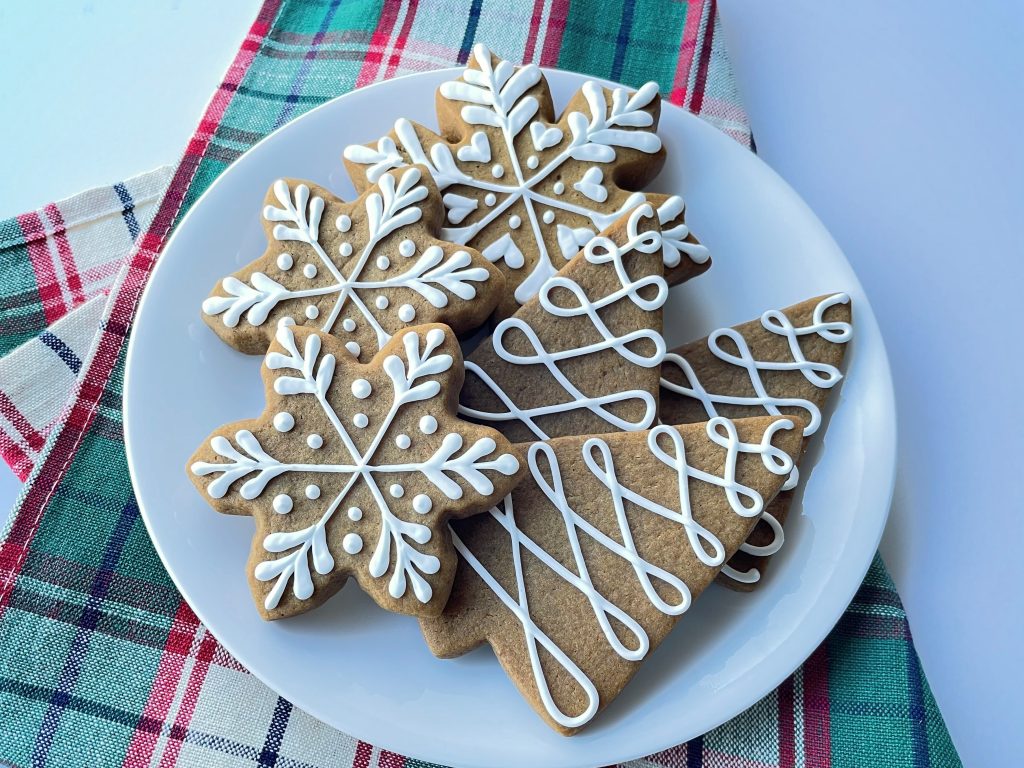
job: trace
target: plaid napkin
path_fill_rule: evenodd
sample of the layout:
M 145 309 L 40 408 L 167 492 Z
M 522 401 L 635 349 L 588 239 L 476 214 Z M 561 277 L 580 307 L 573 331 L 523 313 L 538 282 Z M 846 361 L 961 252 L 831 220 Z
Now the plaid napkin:
M 141 232 L 148 228 L 169 182 L 173 167 L 167 166 L 111 186 L 94 189 L 14 218 L 0 221 L 0 277 L 3 287 L 0 297 L 0 456 L 23 481 L 39 458 L 47 436 L 61 416 L 98 329 L 106 298 Z
M 633 83 L 655 78 L 667 96 L 748 145 L 751 137 L 719 39 L 713 0 L 681 2 L 522 0 L 422 0 L 346 3 L 335 0 L 267 0 L 157 204 L 155 193 L 168 179 L 151 174 L 0 223 L 0 380 L 2 455 L 19 474 L 32 470 L 0 543 L 0 765 L 60 767 L 169 766 L 423 766 L 422 762 L 382 750 L 321 724 L 272 692 L 238 664 L 199 623 L 166 574 L 140 521 L 127 470 L 121 428 L 121 395 L 127 334 L 148 275 L 175 223 L 224 168 L 261 137 L 306 110 L 352 88 L 404 73 L 464 63 L 475 40 L 485 41 L 505 56 Z M 744 714 L 702 737 L 629 765 L 733 768 L 761 766 L 951 766 L 960 764 L 919 665 L 899 598 L 877 558 L 857 597 L 828 639 L 790 679 Z

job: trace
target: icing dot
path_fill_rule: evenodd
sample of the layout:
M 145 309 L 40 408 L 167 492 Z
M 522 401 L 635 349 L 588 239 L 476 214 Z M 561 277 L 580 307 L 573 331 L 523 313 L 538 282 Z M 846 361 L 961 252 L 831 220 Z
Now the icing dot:
M 343 242 L 339 247 L 339 252 L 341 256 L 346 257 L 350 256 L 353 252 L 353 248 L 351 244 L 347 242 Z
M 321 491 L 320 487 L 314 484 L 306 485 L 305 494 L 308 499 L 313 500 L 317 499 L 321 495 Z
M 424 415 L 419 422 L 419 428 L 422 433 L 427 434 L 432 434 L 436 431 L 438 426 L 436 418 L 429 415 Z
M 491 206 L 495 205 L 496 201 L 496 196 L 492 193 L 487 193 L 484 198 L 484 201 L 487 206 Z
M 306 264 L 303 268 L 303 274 L 308 278 L 313 279 L 317 274 L 317 268 L 314 264 Z
M 342 546 L 345 552 L 351 555 L 355 555 L 361 551 L 363 546 L 363 540 L 358 534 L 352 533 L 348 533 L 343 537 Z
M 314 450 L 321 448 L 323 444 L 323 439 L 321 435 L 314 433 L 308 436 L 306 440 L 308 447 Z
M 287 253 L 281 253 L 277 259 L 277 265 L 280 270 L 289 270 L 293 265 L 293 259 L 291 255 Z
M 382 270 L 386 270 L 390 265 L 390 260 L 386 255 L 382 255 L 377 258 L 376 263 L 377 267 Z
M 351 318 L 345 318 L 342 323 L 342 326 L 345 331 L 350 332 L 354 331 L 356 327 L 355 321 Z
M 365 413 L 356 413 L 353 417 L 353 423 L 356 427 L 361 429 L 367 427 L 368 423 L 368 418 Z
M 386 296 L 380 295 L 375 298 L 375 304 L 378 309 L 382 310 L 386 309 L 389 305 L 389 301 Z
M 273 425 L 277 431 L 284 433 L 290 431 L 294 426 L 295 421 L 293 415 L 288 412 L 278 412 L 273 419 Z
M 308 319 L 313 320 L 317 318 L 319 314 L 319 310 L 316 306 L 311 304 L 306 307 L 305 311 L 305 315 Z
M 372 393 L 372 385 L 366 379 L 358 379 L 352 382 L 351 388 L 352 394 L 359 399 L 365 399 Z
M 432 502 L 430 498 L 423 494 L 419 494 L 414 497 L 412 504 L 415 512 L 422 515 L 428 513 L 432 508 Z
M 339 231 L 343 232 L 347 232 L 351 228 L 352 222 L 350 217 L 346 215 L 342 214 L 337 217 L 336 222 L 336 226 Z
M 555 219 L 555 215 L 552 210 L 548 210 L 544 212 L 542 219 L 543 218 L 544 223 L 551 224 Z
M 415 254 L 416 248 L 415 244 L 412 240 L 406 239 L 401 242 L 399 246 L 399 253 L 404 257 L 408 258 Z
M 398 311 L 398 316 L 401 321 L 406 322 L 410 322 L 415 319 L 416 315 L 415 308 L 409 304 L 403 304 Z
M 273 499 L 272 506 L 275 512 L 279 514 L 287 514 L 292 510 L 293 504 L 292 498 L 287 494 L 279 494 Z
M 527 167 L 530 169 L 536 169 L 539 164 L 539 158 L 535 155 L 530 155 L 527 159 Z
M 520 217 L 517 215 L 512 215 L 509 219 L 509 226 L 513 229 L 518 229 L 521 225 L 522 222 Z
M 559 181 L 553 185 L 553 190 L 554 194 L 559 195 L 563 194 L 565 190 L 565 186 L 563 182 Z
M 390 486 L 389 491 L 392 496 L 396 498 L 401 498 L 404 494 L 404 487 L 397 483 Z
M 357 507 L 351 507 L 347 510 L 347 514 L 350 520 L 354 521 L 358 521 L 362 518 L 363 514 L 361 509 Z
M 409 448 L 411 444 L 411 438 L 406 434 L 402 433 L 395 438 L 395 442 L 398 448 L 404 450 Z
M 360 355 L 361 349 L 360 345 L 354 341 L 350 341 L 345 344 L 346 350 L 355 357 L 358 357 Z
M 495 178 L 501 178 L 504 174 L 504 169 L 501 164 L 495 164 L 491 170 L 492 176 Z

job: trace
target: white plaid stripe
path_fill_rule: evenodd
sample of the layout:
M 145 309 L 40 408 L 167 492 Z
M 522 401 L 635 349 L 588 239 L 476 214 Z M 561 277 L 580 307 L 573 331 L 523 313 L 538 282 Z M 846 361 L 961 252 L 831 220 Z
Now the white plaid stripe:
M 25 422 L 44 440 L 63 413 L 99 329 L 107 294 L 131 250 L 137 234 L 148 228 L 171 177 L 173 166 L 165 166 L 113 185 L 91 189 L 57 203 L 40 210 L 38 214 L 45 227 L 47 251 L 54 264 L 66 307 L 73 303 L 56 241 L 61 228 L 75 268 L 80 276 L 85 301 L 53 323 L 49 329 L 0 358 L 0 418 L 0 446 L 13 445 L 16 451 L 4 451 L 4 456 L 19 477 L 25 478 L 38 458 L 42 445 L 33 446 L 25 436 Z

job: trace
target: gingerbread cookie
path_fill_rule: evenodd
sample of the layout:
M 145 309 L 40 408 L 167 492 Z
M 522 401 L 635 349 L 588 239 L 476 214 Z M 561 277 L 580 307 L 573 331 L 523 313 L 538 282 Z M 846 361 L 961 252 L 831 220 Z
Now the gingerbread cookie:
M 650 204 L 644 204 L 624 215 L 594 239 L 541 288 L 540 293 L 496 327 L 491 337 L 474 350 L 466 360 L 466 379 L 460 398 L 460 415 L 495 427 L 515 443 L 569 435 L 588 435 L 620 430 L 637 431 L 653 426 L 656 415 L 661 362 L 666 350 L 662 334 L 662 306 L 669 292 L 663 274 L 662 239 L 656 214 Z
M 420 620 L 422 631 L 433 653 L 444 658 L 460 655 L 483 643 L 490 643 L 506 672 L 535 709 L 554 728 L 568 735 L 587 723 L 622 690 L 644 658 L 653 650 L 746 538 L 764 508 L 789 475 L 800 446 L 800 418 L 766 417 L 736 421 L 717 417 L 706 423 L 592 437 L 569 437 L 531 444 L 526 455 L 530 475 L 498 506 L 486 514 L 452 523 L 454 543 L 460 554 L 456 582 L 442 616 Z
M 850 299 L 843 293 L 808 300 L 783 310 L 766 311 L 759 320 L 717 330 L 708 337 L 688 344 L 668 354 L 662 367 L 661 420 L 672 424 L 702 421 L 720 415 L 737 418 L 759 415 L 797 414 L 805 419 L 804 435 L 807 439 L 822 427 L 822 409 L 832 389 L 843 379 L 840 367 L 852 332 Z M 750 590 L 759 581 L 767 560 L 784 545 L 783 527 L 800 473 L 795 468 L 782 493 L 769 505 L 748 541 L 723 570 L 719 581 L 739 590 Z
M 536 65 L 517 66 L 493 56 L 485 46 L 478 44 L 461 78 L 442 84 L 436 99 L 440 136 L 406 119 L 398 119 L 392 133 L 371 144 L 346 147 L 343 156 L 357 190 L 374 184 L 385 171 L 414 163 L 427 167 L 444 196 L 446 221 L 443 238 L 475 247 L 506 274 L 506 292 L 498 308 L 499 317 L 508 317 L 535 295 L 545 282 L 592 237 L 648 198 L 638 191 L 661 170 L 665 153 L 656 131 L 661 106 L 657 83 L 649 82 L 633 93 L 623 88 L 608 89 L 592 81 L 586 82 L 556 122 L 548 84 Z M 708 251 L 696 241 L 686 225 L 682 198 L 653 194 L 649 199 L 657 211 L 666 241 L 663 255 L 669 283 L 681 282 L 710 267 Z
M 286 316 L 300 324 L 341 337 L 348 352 L 366 363 L 399 330 L 418 323 L 445 322 L 458 333 L 475 330 L 490 314 L 503 293 L 503 279 L 497 269 L 473 249 L 437 240 L 444 208 L 429 175 L 414 167 L 380 175 L 358 200 L 347 204 L 315 184 L 287 179 L 276 181 L 268 192 L 262 216 L 269 246 L 260 258 L 221 281 L 202 305 L 204 321 L 228 344 L 246 353 L 262 354 L 273 340 L 278 321 Z
M 463 373 L 460 348 L 452 331 L 444 325 L 427 325 L 399 331 L 368 364 L 360 364 L 345 351 L 343 342 L 326 333 L 296 326 L 286 318 L 280 322 L 262 369 L 268 406 L 258 419 L 227 424 L 214 432 L 192 456 L 188 469 L 195 485 L 218 512 L 253 515 L 257 527 L 247 568 L 253 593 L 263 618 L 274 619 L 310 610 L 339 590 L 351 575 L 385 609 L 421 616 L 438 615 L 448 598 L 457 560 L 445 522 L 484 510 L 508 494 L 520 475 L 520 463 L 508 442 L 495 430 L 461 421 L 454 416 Z

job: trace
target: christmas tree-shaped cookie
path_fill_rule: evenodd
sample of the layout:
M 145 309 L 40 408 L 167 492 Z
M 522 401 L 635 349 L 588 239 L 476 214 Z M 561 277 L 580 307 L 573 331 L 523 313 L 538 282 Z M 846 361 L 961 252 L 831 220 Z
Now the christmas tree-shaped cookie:
M 458 656 L 483 643 L 490 643 L 507 674 L 537 711 L 554 728 L 567 735 L 581 727 L 614 698 L 746 538 L 764 508 L 788 477 L 801 444 L 800 418 L 764 417 L 735 421 L 717 416 L 706 423 L 589 437 L 569 437 L 531 444 L 527 452 L 528 476 L 503 502 L 486 514 L 452 523 L 453 541 L 460 555 L 456 582 L 444 612 L 437 618 L 421 619 L 421 629 L 432 651 L 440 657 Z
M 666 154 L 656 131 L 661 107 L 657 84 L 650 81 L 634 92 L 621 88 L 608 89 L 591 80 L 585 83 L 557 120 L 547 82 L 536 64 L 517 66 L 496 57 L 483 45 L 477 45 L 462 76 L 441 86 L 436 101 L 440 134 L 402 118 L 388 135 L 371 144 L 349 146 L 343 156 L 357 190 L 375 184 L 382 173 L 414 163 L 427 167 L 444 196 L 446 215 L 445 239 L 473 246 L 501 268 L 506 278 L 506 292 L 498 307 L 498 317 L 506 317 L 537 294 L 546 281 L 591 238 L 626 212 L 647 201 L 655 208 L 666 242 L 663 255 L 668 281 L 674 284 L 699 274 L 710 266 L 708 252 L 691 234 L 685 222 L 683 201 L 678 197 L 637 192 L 660 172 Z
M 252 515 L 257 523 L 248 568 L 252 591 L 262 616 L 271 620 L 312 609 L 341 588 L 350 576 L 385 609 L 422 616 L 439 614 L 448 596 L 457 562 L 446 521 L 486 510 L 510 492 L 521 472 L 520 462 L 508 442 L 494 430 L 459 420 L 454 414 L 463 373 L 460 349 L 452 330 L 442 325 L 419 326 L 398 332 L 368 364 L 359 364 L 332 335 L 296 326 L 285 318 L 280 323 L 262 369 L 267 407 L 258 419 L 228 424 L 215 431 L 194 454 L 187 469 L 197 488 L 218 512 Z
M 661 421 L 674 424 L 700 422 L 719 415 L 738 418 L 760 415 L 796 414 L 805 420 L 804 434 L 807 439 L 821 428 L 823 407 L 829 395 L 842 378 L 840 367 L 852 332 L 850 300 L 844 293 L 818 297 L 784 309 L 767 311 L 759 319 L 730 328 L 718 329 L 708 337 L 683 346 L 668 354 L 662 367 Z M 721 582 L 736 589 L 749 590 L 759 581 L 767 560 L 783 546 L 783 527 L 799 476 L 795 468 L 782 493 L 769 505 L 752 535 L 719 576 Z
M 202 306 L 204 320 L 226 343 L 246 353 L 262 354 L 272 342 L 279 320 L 287 317 L 299 325 L 334 334 L 342 340 L 348 353 L 366 363 L 401 329 L 417 324 L 444 322 L 458 333 L 474 331 L 490 314 L 504 293 L 501 273 L 475 250 L 438 239 L 444 209 L 431 177 L 415 166 L 383 174 L 356 200 L 348 204 L 313 183 L 284 179 L 276 181 L 267 193 L 262 219 L 269 247 L 260 258 L 219 282 Z
M 515 443 L 552 437 L 641 430 L 653 425 L 656 415 L 661 362 L 666 350 L 662 334 L 662 306 L 669 291 L 663 273 L 663 242 L 655 210 L 647 203 L 625 214 L 589 243 L 540 289 L 540 293 L 496 327 L 492 335 L 466 358 L 466 381 L 459 401 L 462 416 L 493 426 Z

